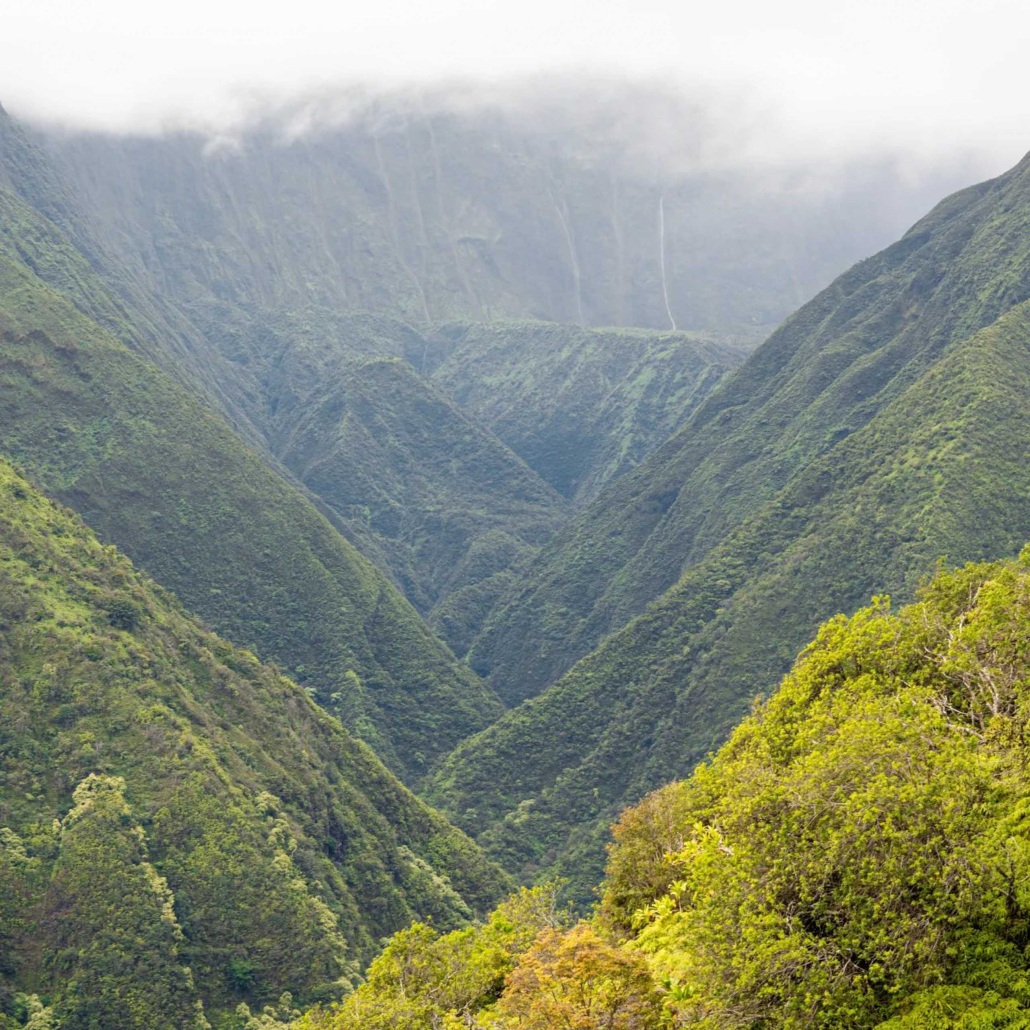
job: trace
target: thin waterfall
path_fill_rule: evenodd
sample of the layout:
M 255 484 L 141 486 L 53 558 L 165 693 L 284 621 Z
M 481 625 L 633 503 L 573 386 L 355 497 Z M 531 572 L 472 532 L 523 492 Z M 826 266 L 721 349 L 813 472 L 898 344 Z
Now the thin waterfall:
M 579 325 L 585 325 L 582 299 L 580 270 L 571 231 L 563 208 L 551 192 L 551 198 L 560 221 L 568 248 L 571 268 L 574 281 L 575 293 Z
M 659 210 L 660 250 L 660 263 L 663 294 L 666 312 L 670 322 L 672 330 L 677 331 L 677 326 L 671 310 L 667 286 L 665 251 L 665 227 L 664 204 L 664 194 L 660 195 Z

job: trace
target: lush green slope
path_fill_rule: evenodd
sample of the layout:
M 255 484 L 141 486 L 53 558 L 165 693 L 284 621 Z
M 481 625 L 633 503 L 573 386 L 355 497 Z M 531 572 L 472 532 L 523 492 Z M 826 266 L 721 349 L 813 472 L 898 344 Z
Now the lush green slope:
M 1030 416 L 1030 303 L 1024 303 L 950 350 L 864 427 L 812 462 L 647 609 L 546 691 L 459 748 L 438 776 L 432 796 L 512 867 L 529 871 L 555 864 L 574 873 L 584 893 L 597 876 L 605 824 L 619 807 L 668 780 L 683 775 L 732 729 L 755 696 L 773 684 L 798 646 L 829 613 L 854 608 L 873 591 L 885 588 L 906 597 L 942 553 L 958 561 L 1014 552 L 1030 534 Z
M 545 323 L 513 322 L 489 324 L 452 323 L 423 330 L 433 345 L 428 353 L 432 380 L 483 425 L 490 429 L 552 486 L 579 505 L 593 498 L 604 484 L 636 466 L 680 427 L 727 371 L 743 361 L 745 350 L 714 338 L 713 334 L 660 333 L 637 330 L 588 330 Z
M 719 752 L 687 781 L 668 784 L 621 815 L 593 922 L 571 925 L 542 888 L 523 892 L 500 906 L 486 922 L 442 936 L 421 925 L 394 936 L 370 968 L 367 981 L 338 1007 L 313 1009 L 295 1024 L 299 1030 L 421 1030 L 426 1027 L 537 1030 L 565 1027 L 637 1030 L 776 1028 L 787 1030 L 1025 1030 L 1030 1018 L 1026 941 L 1030 919 L 1030 784 L 1024 755 L 1030 697 L 1030 553 L 1027 547 L 1019 561 L 977 565 L 938 575 L 915 604 L 893 614 L 885 597 L 853 617 L 826 622 L 770 700 L 757 708 Z
M 1006 175 L 948 198 L 895 245 L 856 266 L 787 321 L 750 359 L 705 401 L 682 430 L 638 469 L 616 482 L 544 549 L 505 609 L 496 612 L 472 651 L 477 668 L 489 672 L 496 691 L 509 702 L 537 693 L 677 581 L 679 576 L 799 476 L 821 455 L 831 455 L 938 360 L 946 350 L 1030 296 L 1030 162 L 1026 160 Z
M 840 617 L 825 625 L 778 690 L 689 781 L 669 786 L 623 817 L 604 890 L 603 916 L 608 926 L 647 950 L 679 1026 L 957 1030 L 1027 1026 L 1030 1019 L 1026 942 L 1030 918 L 1030 788 L 1024 755 L 1030 679 L 1030 551 L 1019 562 L 974 566 L 938 577 L 919 602 L 893 616 L 882 601 L 849 620 Z
M 237 367 L 208 342 L 202 330 L 168 302 L 160 289 L 155 292 L 145 270 L 125 261 L 100 224 L 88 214 L 79 191 L 62 174 L 40 144 L 39 135 L 10 117 L 0 106 L 0 185 L 35 214 L 28 218 L 5 198 L 0 232 L 39 277 L 130 348 L 155 363 L 229 418 L 234 429 L 259 447 L 263 438 L 247 416 L 248 387 Z
M 455 925 L 489 904 L 504 887 L 504 878 L 465 837 L 407 791 L 365 746 L 318 709 L 298 686 L 201 628 L 169 595 L 136 572 L 113 548 L 99 543 L 78 518 L 50 503 L 5 463 L 0 463 L 0 941 L 0 1004 L 9 1008 L 14 991 L 39 993 L 52 1003 L 63 1027 L 181 1028 L 194 1025 L 195 1004 L 202 998 L 209 1014 L 276 997 L 285 989 L 310 998 L 333 993 L 383 933 L 398 929 L 416 915 Z
M 563 502 L 493 437 L 416 379 L 396 367 L 389 390 L 366 363 L 396 357 L 422 368 L 430 342 L 406 324 L 387 317 L 347 313 L 307 304 L 299 310 L 276 307 L 260 310 L 188 292 L 175 303 L 156 283 L 140 286 L 146 270 L 127 264 L 84 212 L 82 202 L 25 130 L 0 113 L 0 175 L 45 221 L 5 206 L 8 241 L 39 277 L 134 350 L 155 361 L 222 413 L 274 468 L 288 468 L 324 502 L 340 530 L 389 573 L 424 614 L 449 593 L 463 588 L 463 608 L 481 596 L 460 622 L 464 650 L 497 593 L 497 584 L 485 590 L 478 583 L 529 555 L 557 526 Z M 457 630 L 460 623 L 452 613 L 444 626 Z M 476 555 L 454 574 L 467 550 Z
M 303 347 L 291 342 L 279 351 L 265 387 L 268 414 L 255 413 L 253 420 L 265 427 L 271 452 L 325 505 L 345 535 L 389 572 L 420 611 L 427 614 L 457 591 L 474 592 L 485 579 L 505 573 L 544 544 L 561 523 L 568 505 L 508 448 L 426 382 L 400 356 L 355 358 L 349 338 L 343 346 Z M 483 606 L 473 617 L 476 627 L 487 612 Z M 459 638 L 471 641 L 472 630 L 463 629 Z M 457 648 L 461 640 L 448 638 Z
M 0 444 L 52 493 L 76 508 L 105 539 L 111 540 L 223 634 L 280 663 L 379 750 L 393 768 L 413 778 L 472 730 L 485 726 L 500 711 L 496 699 L 439 644 L 397 590 L 337 532 L 303 495 L 240 443 L 226 425 L 169 378 L 129 351 L 30 271 L 48 263 L 89 279 L 89 268 L 50 225 L 6 192 L 0 192 L 5 228 L 0 245 Z

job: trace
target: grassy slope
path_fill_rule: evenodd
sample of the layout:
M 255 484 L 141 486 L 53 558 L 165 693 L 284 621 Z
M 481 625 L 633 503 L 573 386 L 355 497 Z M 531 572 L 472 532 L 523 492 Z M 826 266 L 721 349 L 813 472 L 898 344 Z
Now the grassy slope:
M 605 483 L 628 471 L 677 430 L 726 372 L 744 360 L 745 350 L 719 341 L 714 334 L 663 333 L 643 330 L 592 329 L 531 322 L 487 324 L 452 323 L 426 330 L 434 345 L 432 379 L 475 418 L 490 429 L 557 490 L 580 505 L 592 499 Z
M 168 921 L 178 926 L 172 948 L 193 971 L 197 991 L 210 1008 L 231 1009 L 242 998 L 258 1003 L 288 989 L 309 997 L 370 953 L 379 937 L 418 915 L 453 924 L 486 907 L 505 886 L 504 878 L 463 835 L 407 791 L 365 746 L 318 709 L 299 687 L 202 628 L 171 596 L 137 572 L 114 548 L 100 544 L 77 517 L 51 503 L 0 461 L 0 861 L 0 933 L 8 942 L 0 980 L 73 1004 L 69 976 L 87 985 L 89 1001 L 114 996 L 126 1003 L 134 991 L 160 994 L 170 985 L 157 976 L 159 942 L 136 941 L 137 951 L 118 966 L 119 942 L 113 937 L 99 953 L 88 944 L 120 929 L 135 915 L 148 934 Z M 56 826 L 73 805 L 72 791 L 90 775 L 123 777 L 127 811 L 91 829 L 88 810 L 102 820 L 101 805 L 77 794 L 77 815 Z M 173 896 L 173 910 L 148 921 L 145 894 L 130 893 L 142 861 L 164 876 Z M 159 1026 L 136 1021 L 125 1011 L 118 1026 Z M 113 853 L 120 840 L 130 858 Z
M 821 455 L 830 455 L 933 364 L 948 347 L 987 325 L 1030 294 L 1030 161 L 1025 161 L 1008 174 L 948 198 L 894 246 L 853 268 L 791 318 L 704 402 L 683 429 L 640 467 L 612 485 L 544 549 L 507 605 L 495 612 L 472 652 L 477 667 L 490 673 L 495 690 L 509 702 L 537 693 L 670 586 L 741 523 L 770 500 Z
M 731 730 L 756 695 L 768 689 L 818 622 L 838 610 L 852 609 L 884 586 L 906 597 L 941 553 L 956 561 L 1013 553 L 1030 534 L 1030 423 L 1026 403 L 1030 382 L 1030 304 L 1023 304 L 953 348 L 866 425 L 805 469 L 743 522 L 655 603 L 547 690 L 459 748 L 438 775 L 430 795 L 511 867 L 529 874 L 555 865 L 573 874 L 581 892 L 587 894 L 600 868 L 605 824 L 621 806 L 668 779 L 683 775 Z
M 83 261 L 48 224 L 7 193 L 0 194 L 6 232 L 0 237 L 1 445 L 55 495 L 80 510 L 95 529 L 124 550 L 219 631 L 285 667 L 375 745 L 396 770 L 416 778 L 434 758 L 497 715 L 498 703 L 434 638 L 399 592 L 346 542 L 303 496 L 242 445 L 224 423 L 152 366 L 133 355 L 29 270 L 51 261 L 61 273 L 90 275 Z

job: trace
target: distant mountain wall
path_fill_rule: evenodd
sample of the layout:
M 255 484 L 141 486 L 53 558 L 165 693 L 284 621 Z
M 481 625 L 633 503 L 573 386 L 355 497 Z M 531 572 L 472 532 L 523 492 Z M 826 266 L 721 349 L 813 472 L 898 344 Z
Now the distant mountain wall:
M 938 196 L 972 177 L 964 168 L 916 176 L 890 155 L 825 169 L 721 165 L 670 152 L 672 146 L 701 148 L 715 129 L 692 107 L 672 108 L 662 146 L 630 149 L 620 136 L 628 123 L 645 120 L 656 98 L 627 89 L 612 100 L 603 118 L 552 122 L 546 112 L 516 115 L 502 105 L 428 106 L 400 97 L 371 100 L 342 120 L 327 119 L 298 130 L 299 116 L 273 118 L 227 141 L 185 133 L 146 138 L 77 133 L 50 136 L 49 149 L 111 244 L 158 292 L 180 303 L 241 305 L 265 309 L 313 306 L 390 314 L 411 320 L 530 318 L 587 325 L 720 330 L 771 328 L 853 262 L 889 242 Z

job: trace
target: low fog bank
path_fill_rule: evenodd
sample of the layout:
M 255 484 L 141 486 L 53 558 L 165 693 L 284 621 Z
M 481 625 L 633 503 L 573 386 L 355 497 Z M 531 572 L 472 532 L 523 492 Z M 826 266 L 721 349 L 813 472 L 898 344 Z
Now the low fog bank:
M 676 137 L 683 107 L 698 107 L 720 127 L 731 123 L 730 158 L 753 146 L 751 158 L 803 154 L 811 162 L 884 150 L 935 158 L 966 149 L 986 156 L 996 172 L 1018 159 L 1030 140 L 1030 106 L 1024 86 L 1024 51 L 1030 16 L 1024 0 L 866 0 L 861 4 L 826 5 L 822 0 L 723 0 L 715 5 L 643 0 L 631 5 L 605 0 L 425 0 L 379 0 L 374 4 L 327 5 L 318 0 L 218 0 L 180 0 L 174 10 L 114 0 L 89 5 L 70 0 L 40 0 L 5 11 L 0 41 L 0 98 L 23 119 L 145 135 L 174 128 L 232 134 L 269 107 L 299 108 L 318 93 L 323 114 L 345 93 L 381 103 L 421 93 L 428 103 L 519 106 L 533 120 L 550 111 L 562 123 L 571 101 L 581 127 L 622 117 L 624 84 L 634 82 L 635 100 L 618 135 L 649 145 L 668 128 Z M 726 160 L 720 139 L 705 138 L 705 160 Z
M 839 124 L 825 134 L 802 125 L 752 87 L 730 88 L 697 81 L 689 85 L 671 79 L 553 73 L 533 78 L 477 81 L 453 79 L 416 87 L 340 84 L 303 91 L 234 88 L 229 103 L 217 110 L 199 108 L 188 115 L 164 116 L 119 132 L 79 127 L 51 119 L 25 118 L 16 106 L 11 111 L 57 139 L 100 137 L 135 139 L 197 137 L 212 160 L 270 146 L 288 146 L 343 136 L 385 139 L 409 132 L 413 126 L 441 127 L 494 136 L 499 153 L 515 138 L 539 157 L 568 162 L 663 190 L 714 178 L 755 195 L 804 196 L 808 204 L 859 203 L 879 208 L 874 221 L 883 225 L 877 239 L 886 244 L 948 193 L 1006 171 L 1024 153 L 999 140 L 994 147 L 964 142 L 960 135 L 935 137 L 915 130 L 907 142 L 860 127 L 849 137 Z
M 383 135 L 425 118 L 456 118 L 470 124 L 500 122 L 546 146 L 586 161 L 616 163 L 620 171 L 671 182 L 689 175 L 759 169 L 777 186 L 784 178 L 796 182 L 799 169 L 807 169 L 809 189 L 830 184 L 844 167 L 888 161 L 911 183 L 949 167 L 970 181 L 1001 173 L 1030 149 L 1030 125 L 1026 141 L 1013 141 L 1018 129 L 992 141 L 933 131 L 933 124 L 913 120 L 909 132 L 900 135 L 886 122 L 879 130 L 862 120 L 849 127 L 849 113 L 842 109 L 833 124 L 817 125 L 754 86 L 619 75 L 554 73 L 527 78 L 445 79 L 431 84 L 396 86 L 342 82 L 304 90 L 232 87 L 218 100 L 171 112 L 156 110 L 116 124 L 57 116 L 32 104 L 6 103 L 13 116 L 54 134 L 94 134 L 148 138 L 187 134 L 203 136 L 211 153 L 242 148 L 258 139 L 283 143 L 357 127 Z

